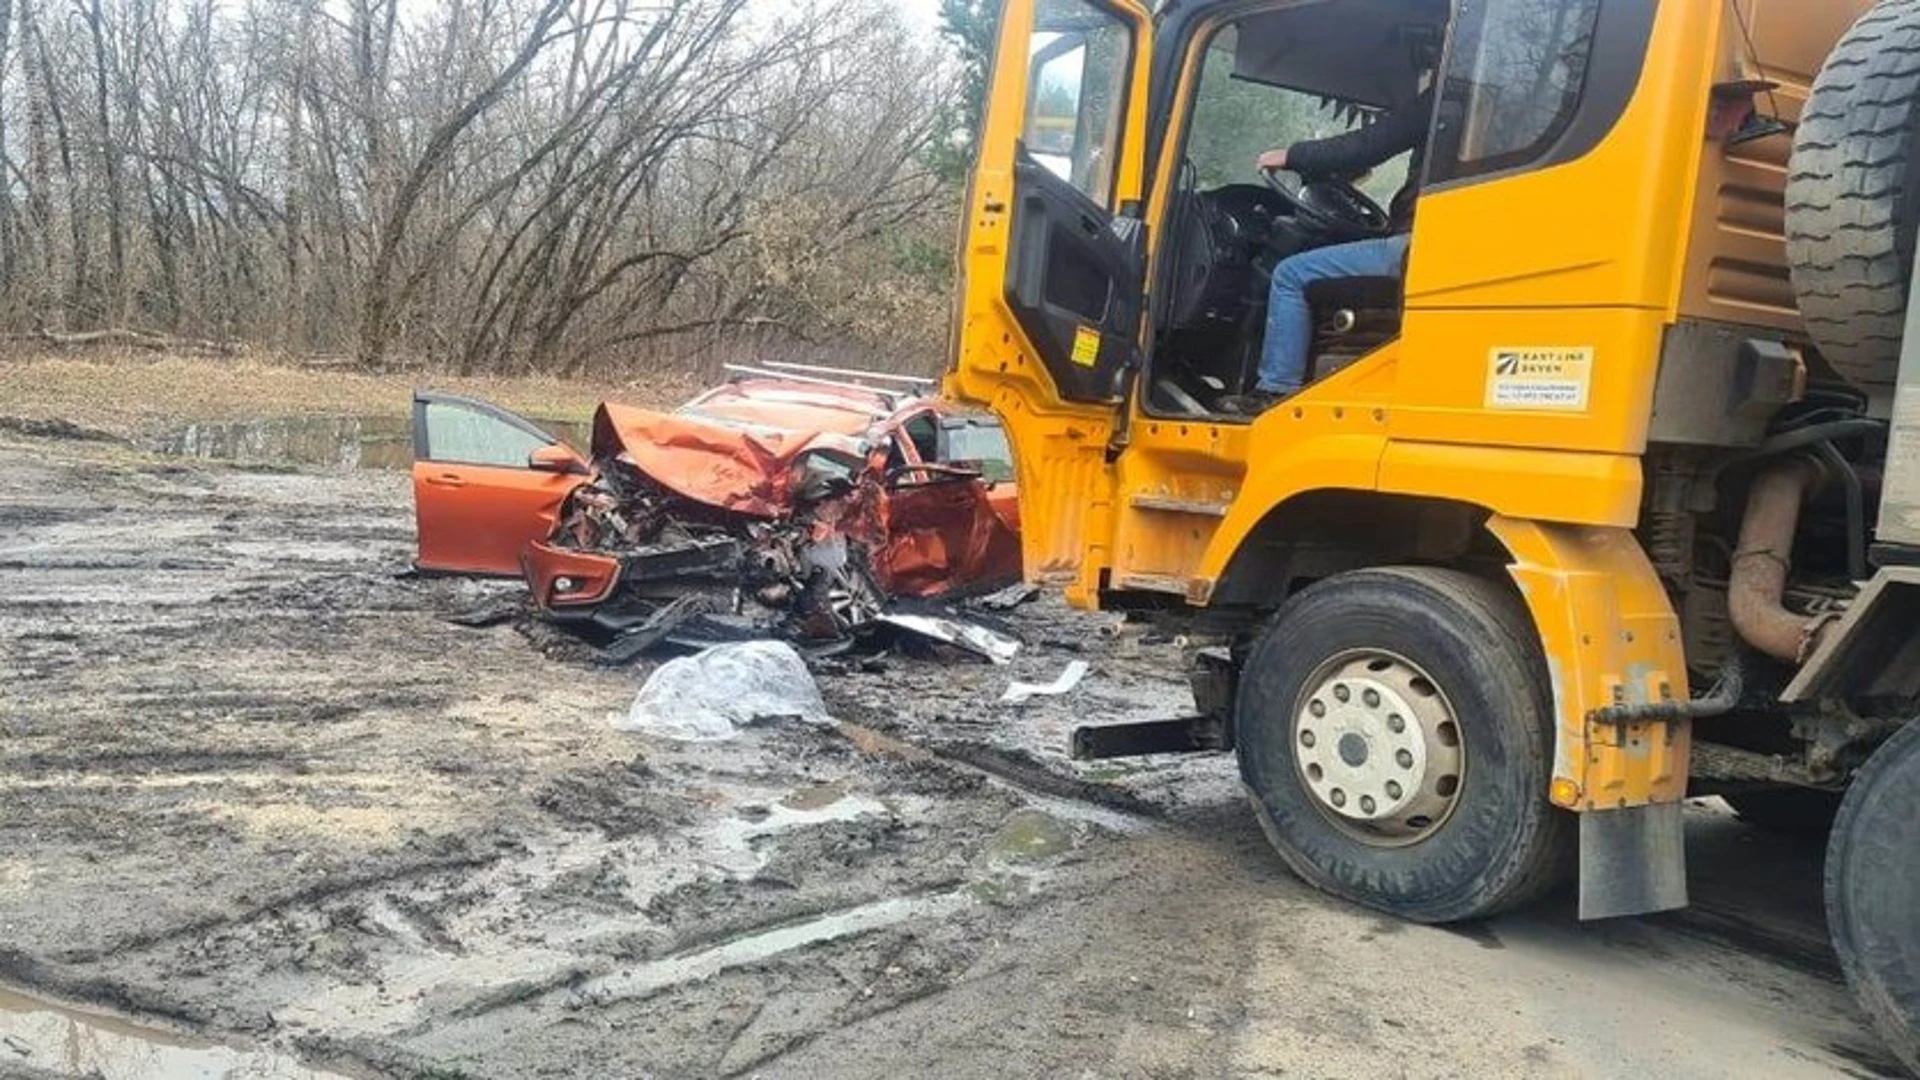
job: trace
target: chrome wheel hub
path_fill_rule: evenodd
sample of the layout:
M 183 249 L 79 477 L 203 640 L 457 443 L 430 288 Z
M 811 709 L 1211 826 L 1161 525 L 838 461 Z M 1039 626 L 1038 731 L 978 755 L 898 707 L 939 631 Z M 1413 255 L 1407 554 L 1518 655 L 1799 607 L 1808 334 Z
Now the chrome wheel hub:
M 1337 826 L 1368 843 L 1392 846 L 1418 842 L 1444 823 L 1460 797 L 1466 762 L 1458 724 L 1440 690 L 1414 663 L 1385 652 L 1363 650 L 1330 658 L 1308 679 L 1293 717 L 1293 753 L 1302 781 L 1323 813 Z

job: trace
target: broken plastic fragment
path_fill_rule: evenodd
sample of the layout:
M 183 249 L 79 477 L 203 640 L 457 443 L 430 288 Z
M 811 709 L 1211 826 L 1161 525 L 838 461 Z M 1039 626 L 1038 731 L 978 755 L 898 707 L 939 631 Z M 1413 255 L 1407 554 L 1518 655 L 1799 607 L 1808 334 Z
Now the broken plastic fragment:
M 1020 704 L 1036 696 L 1058 696 L 1069 692 L 1078 686 L 1090 669 L 1085 660 L 1073 660 L 1067 665 L 1062 674 L 1050 683 L 1040 684 L 1015 681 L 1011 683 L 999 700 L 1006 704 Z
M 1038 585 L 1022 582 L 1018 582 L 1000 590 L 977 598 L 973 603 L 983 609 L 991 611 L 1007 611 L 1036 599 L 1041 591 Z
M 712 741 L 732 737 L 737 727 L 772 718 L 795 718 L 811 723 L 832 723 L 821 694 L 799 653 L 784 641 L 751 641 L 719 645 L 663 664 L 645 681 L 626 716 L 614 719 L 616 730 L 639 732 L 682 741 Z
M 1006 664 L 1019 652 L 1020 644 L 1017 640 L 981 626 L 947 618 L 919 614 L 889 613 L 876 616 L 874 622 L 891 626 L 936 642 L 957 647 L 984 657 L 996 664 Z

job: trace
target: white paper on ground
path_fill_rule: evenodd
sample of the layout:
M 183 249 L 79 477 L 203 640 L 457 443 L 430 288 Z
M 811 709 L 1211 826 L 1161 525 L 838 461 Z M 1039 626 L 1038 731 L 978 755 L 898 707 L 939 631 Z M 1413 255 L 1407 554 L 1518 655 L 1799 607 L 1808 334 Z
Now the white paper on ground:
M 1043 684 L 1012 682 L 1000 699 L 1001 703 L 1020 704 L 1036 696 L 1057 696 L 1070 692 L 1078 685 L 1089 671 L 1089 664 L 1083 660 L 1075 660 L 1070 662 L 1060 676 L 1051 682 Z

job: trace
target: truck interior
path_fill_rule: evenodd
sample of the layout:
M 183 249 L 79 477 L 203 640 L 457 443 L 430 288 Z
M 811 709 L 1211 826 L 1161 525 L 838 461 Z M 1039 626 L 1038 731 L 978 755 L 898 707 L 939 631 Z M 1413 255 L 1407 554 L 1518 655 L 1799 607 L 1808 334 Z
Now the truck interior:
M 1415 99 L 1439 56 L 1446 31 L 1446 4 L 1410 5 L 1400 0 L 1362 0 L 1358 3 L 1310 3 L 1252 14 L 1219 27 L 1208 40 L 1190 99 L 1175 105 L 1189 114 L 1184 136 L 1170 152 L 1180 154 L 1154 287 L 1153 344 L 1145 368 L 1143 407 L 1152 417 L 1224 417 L 1219 400 L 1249 388 L 1262 351 L 1271 273 L 1282 258 L 1311 249 L 1387 234 L 1386 205 L 1406 181 L 1411 154 L 1403 154 L 1364 176 L 1302 176 L 1257 172 L 1253 161 L 1263 150 L 1349 131 Z M 1309 381 L 1323 379 L 1395 338 L 1399 332 L 1402 289 L 1400 278 L 1332 279 L 1309 288 L 1315 328 L 1309 362 Z

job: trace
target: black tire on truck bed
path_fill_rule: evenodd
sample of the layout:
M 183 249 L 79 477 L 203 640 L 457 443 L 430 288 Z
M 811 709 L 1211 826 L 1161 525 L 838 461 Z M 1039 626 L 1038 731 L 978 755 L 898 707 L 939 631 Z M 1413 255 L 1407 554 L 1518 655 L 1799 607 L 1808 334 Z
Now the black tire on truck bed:
M 1920 207 L 1920 154 L 1915 153 L 1916 122 L 1920 120 L 1920 0 L 1882 0 L 1856 22 L 1832 52 L 1815 83 L 1797 132 L 1786 193 L 1786 232 L 1793 285 L 1809 332 L 1825 358 L 1841 376 L 1873 395 L 1888 394 L 1894 386 Z

